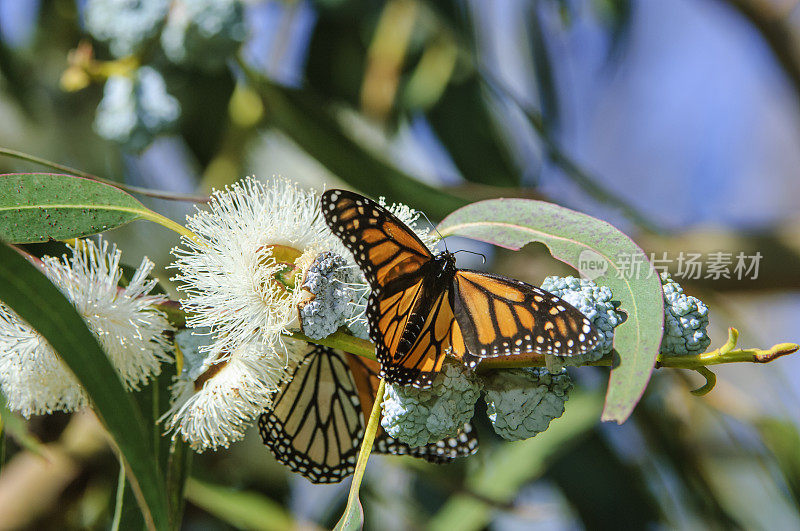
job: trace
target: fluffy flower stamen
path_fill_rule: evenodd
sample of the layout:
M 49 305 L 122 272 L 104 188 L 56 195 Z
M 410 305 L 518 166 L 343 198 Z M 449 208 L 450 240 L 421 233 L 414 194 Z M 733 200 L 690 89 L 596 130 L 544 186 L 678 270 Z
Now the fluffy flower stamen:
M 41 268 L 45 274 L 73 304 L 103 347 L 126 387 L 131 390 L 139 389 L 160 372 L 160 363 L 171 360 L 170 347 L 163 333 L 171 328 L 165 316 L 156 306 L 166 300 L 162 295 L 149 295 L 157 281 L 147 278 L 154 266 L 146 257 L 124 287 L 119 286 L 122 275 L 120 264 L 121 251 L 101 239 L 100 243 L 85 240 L 72 250 L 72 257 L 42 257 Z M 0 384 L 11 408 L 27 416 L 55 411 L 71 411 L 87 405 L 87 396 L 71 372 L 45 339 L 8 308 L 0 304 Z

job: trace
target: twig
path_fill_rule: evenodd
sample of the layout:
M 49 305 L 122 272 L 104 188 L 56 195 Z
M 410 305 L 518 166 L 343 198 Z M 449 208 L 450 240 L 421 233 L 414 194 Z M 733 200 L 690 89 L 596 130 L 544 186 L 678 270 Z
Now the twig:
M 208 196 L 176 193 L 156 190 L 147 188 L 128 185 L 120 183 L 94 175 L 90 173 L 25 153 L 18 151 L 0 147 L 0 155 L 2 155 L 37 164 L 70 174 L 96 181 L 121 189 L 130 193 L 142 195 L 155 198 L 178 201 L 184 201 L 198 203 L 206 203 L 210 200 Z
M 795 352 L 800 349 L 800 345 L 793 343 L 779 343 L 766 350 L 757 348 L 735 349 L 739 332 L 731 326 L 727 342 L 721 348 L 701 354 L 681 356 L 668 356 L 660 357 L 654 368 L 671 368 L 697 370 L 708 377 L 699 370 L 711 365 L 745 362 L 758 363 L 768 363 L 778 358 Z M 375 360 L 375 348 L 371 342 L 357 338 L 341 330 L 321 340 L 316 340 L 299 333 L 286 336 L 342 350 Z M 479 366 L 478 371 L 498 369 L 536 367 L 546 366 L 545 355 L 537 353 L 526 353 L 517 355 L 484 359 Z M 613 366 L 618 355 L 613 351 L 598 360 L 585 363 L 586 366 Z

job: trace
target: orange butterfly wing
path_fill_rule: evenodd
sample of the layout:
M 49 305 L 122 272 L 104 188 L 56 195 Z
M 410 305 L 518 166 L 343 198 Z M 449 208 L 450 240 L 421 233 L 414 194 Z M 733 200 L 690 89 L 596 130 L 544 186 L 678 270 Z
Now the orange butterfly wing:
M 535 286 L 509 278 L 476 271 L 458 270 L 454 282 L 455 316 L 467 353 L 462 357 L 468 365 L 474 367 L 482 358 L 529 352 L 570 356 L 582 354 L 594 348 L 599 341 L 599 335 L 589 320 L 579 311 L 565 301 Z
M 367 317 L 370 323 L 372 340 L 376 342 L 377 355 L 382 367 L 380 375 L 392 383 L 407 384 L 422 388 L 430 387 L 435 376 L 441 368 L 451 343 L 451 328 L 454 322 L 454 314 L 450 303 L 448 290 L 435 290 L 430 280 L 424 279 L 393 294 L 390 286 L 382 297 L 371 296 L 367 309 Z
M 342 190 L 331 190 L 322 194 L 321 203 L 323 214 L 330 228 L 353 254 L 355 260 L 363 272 L 368 282 L 374 289 L 402 276 L 415 274 L 419 268 L 434 257 L 418 237 L 387 210 L 376 203 L 358 194 Z
M 447 351 L 473 368 L 484 358 L 527 352 L 556 353 L 563 356 L 577 355 L 593 349 L 600 339 L 597 331 L 579 311 L 561 299 L 539 288 L 510 278 L 470 270 L 456 270 L 452 255 L 446 252 L 435 257 L 411 230 L 384 208 L 361 195 L 340 190 L 331 190 L 322 195 L 322 206 L 326 221 L 353 254 L 372 288 L 367 310 L 371 339 L 375 344 L 381 367 L 380 375 L 390 382 L 427 388 L 440 370 Z
M 453 313 L 449 298 L 449 285 L 441 286 L 427 275 L 434 256 L 413 232 L 383 207 L 361 195 L 341 190 L 330 190 L 321 197 L 322 211 L 328 224 L 352 253 L 372 289 L 367 308 L 367 317 L 370 324 L 370 338 L 376 345 L 377 355 L 382 367 L 380 375 L 392 383 L 409 384 L 419 387 L 429 387 L 435 374 L 440 370 L 450 343 L 450 328 L 453 322 Z

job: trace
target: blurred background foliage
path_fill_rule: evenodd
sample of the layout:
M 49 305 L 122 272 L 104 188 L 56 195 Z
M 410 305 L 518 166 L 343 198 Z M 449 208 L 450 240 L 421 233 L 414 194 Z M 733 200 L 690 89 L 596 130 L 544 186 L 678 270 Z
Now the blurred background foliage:
M 740 328 L 742 346 L 795 341 L 800 302 L 800 241 L 797 200 L 800 189 L 800 12 L 790 0 L 574 0 L 435 1 L 417 0 L 250 0 L 245 3 L 239 52 L 194 51 L 191 62 L 176 62 L 150 38 L 131 56 L 117 53 L 87 33 L 83 0 L 0 0 L 0 145 L 48 158 L 113 180 L 178 193 L 207 193 L 252 173 L 264 179 L 279 174 L 316 188 L 345 186 L 423 209 L 434 222 L 467 201 L 504 196 L 543 198 L 612 221 L 650 252 L 761 252 L 764 257 L 757 280 L 682 280 L 687 290 L 710 304 L 714 345 L 724 342 L 729 324 Z M 766 367 L 741 364 L 719 368 L 717 389 L 703 399 L 689 395 L 698 378 L 675 371 L 658 371 L 632 419 L 621 426 L 598 423 L 605 375 L 598 367 L 575 370 L 579 390 L 547 432 L 525 442 L 504 443 L 480 422 L 481 452 L 460 464 L 438 467 L 396 457 L 372 457 L 362 492 L 368 529 L 642 528 L 647 526 L 800 529 L 800 383 L 797 359 L 785 358 Z M 13 512 L 32 529 L 107 528 L 111 523 L 120 468 L 91 416 L 58 414 L 25 422 L 5 412 L 0 487 L 0 529 Z M 187 494 L 185 529 L 330 527 L 346 502 L 346 486 L 314 486 L 275 463 L 255 432 L 229 450 L 196 456 Z M 538 246 L 513 254 L 461 240 L 449 246 L 476 249 L 491 257 L 488 264 L 462 262 L 539 284 L 545 275 L 569 273 Z M 122 73 L 139 78 L 143 101 L 161 103 L 135 112 L 162 114 L 135 139 L 112 132 L 121 119 L 119 107 L 99 105 L 110 90 L 109 74 Z M 138 222 L 109 235 L 120 243 L 130 264 L 146 253 L 160 266 L 160 278 L 169 291 L 168 251 L 177 239 L 158 226 Z M 190 203 L 144 198 L 147 205 L 179 221 L 193 208 Z M 0 158 L 2 172 L 40 170 L 15 159 Z M 146 87 L 142 64 L 162 78 Z M 111 16 L 107 24 L 128 24 Z

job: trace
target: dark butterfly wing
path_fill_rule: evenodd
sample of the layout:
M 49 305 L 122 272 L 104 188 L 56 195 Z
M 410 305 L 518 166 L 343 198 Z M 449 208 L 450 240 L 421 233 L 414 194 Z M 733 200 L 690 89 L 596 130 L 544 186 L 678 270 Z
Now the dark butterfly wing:
M 273 398 L 273 406 L 259 417 L 259 429 L 265 444 L 278 461 L 315 483 L 336 483 L 353 473 L 368 417 L 375 399 L 379 368 L 377 363 L 321 346 L 315 346 L 295 368 L 290 378 Z M 432 462 L 443 463 L 457 457 L 469 455 L 477 450 L 477 440 L 467 424 L 458 436 L 419 448 L 413 448 L 390 437 L 380 428 L 374 444 L 375 452 L 419 457 Z
M 565 301 L 539 288 L 517 280 L 476 271 L 458 270 L 454 282 L 454 312 L 463 346 L 453 339 L 454 351 L 464 348 L 467 352 L 461 357 L 472 368 L 483 358 L 530 352 L 571 356 L 582 354 L 594 348 L 599 341 L 599 335 L 589 320 L 579 311 Z
M 445 464 L 456 458 L 469 456 L 477 452 L 479 443 L 471 425 L 467 422 L 455 437 L 451 437 L 420 447 L 412 447 L 393 438 L 380 428 L 374 441 L 373 452 L 396 455 L 406 455 L 424 459 L 429 462 L 437 464 Z M 377 362 L 349 354 L 347 354 L 355 381 L 358 389 L 365 418 L 369 416 L 376 396 L 379 383 L 379 366 Z
M 329 190 L 321 196 L 321 205 L 323 214 L 328 225 L 351 252 L 373 290 L 379 289 L 395 278 L 406 275 L 413 275 L 427 262 L 434 257 L 419 238 L 390 212 L 370 199 L 355 193 L 342 190 Z
M 479 445 L 478 440 L 471 424 L 467 422 L 455 437 L 451 437 L 420 447 L 412 447 L 393 438 L 383 432 L 377 435 L 374 445 L 374 451 L 378 453 L 396 455 L 408 455 L 412 457 L 420 458 L 434 464 L 446 464 L 459 457 L 467 457 L 477 452 Z
M 314 483 L 336 483 L 353 473 L 365 426 L 358 393 L 347 362 L 341 355 L 326 347 L 317 346 L 307 354 L 284 385 L 274 396 L 272 408 L 263 413 L 259 420 L 259 429 L 265 444 L 278 461 L 288 466 L 293 471 L 301 474 Z

